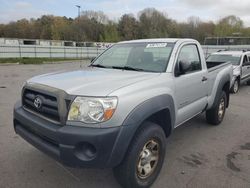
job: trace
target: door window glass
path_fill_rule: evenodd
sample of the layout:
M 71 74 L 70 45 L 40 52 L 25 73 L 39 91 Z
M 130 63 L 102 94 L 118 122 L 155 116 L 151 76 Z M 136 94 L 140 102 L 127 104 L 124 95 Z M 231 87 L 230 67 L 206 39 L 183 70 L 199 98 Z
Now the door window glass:
M 199 71 L 202 69 L 200 57 L 197 46 L 194 44 L 190 45 L 187 45 L 183 47 L 180 51 L 179 56 L 177 62 L 184 61 L 192 63 L 190 69 L 185 73 L 189 73 Z

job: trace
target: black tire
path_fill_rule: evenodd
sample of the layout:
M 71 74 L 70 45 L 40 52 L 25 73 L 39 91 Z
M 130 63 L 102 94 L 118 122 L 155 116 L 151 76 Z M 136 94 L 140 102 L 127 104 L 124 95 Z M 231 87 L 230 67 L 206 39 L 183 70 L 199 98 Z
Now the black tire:
M 247 80 L 247 85 L 250 85 L 250 79 L 248 82 Z
M 215 107 L 211 109 L 206 111 L 206 119 L 208 123 L 214 125 L 218 125 L 223 121 L 226 110 L 227 102 L 227 96 L 225 92 L 223 90 L 222 92 L 217 103 Z M 223 109 L 220 108 L 222 104 L 223 103 L 224 103 L 223 108 Z M 219 112 L 220 110 L 220 114 Z
M 239 79 L 236 79 L 231 89 L 231 93 L 235 94 L 238 93 L 240 84 Z
M 124 159 L 121 164 L 113 169 L 114 176 L 120 185 L 125 188 L 146 188 L 151 186 L 154 182 L 158 176 L 162 167 L 164 161 L 166 146 L 166 137 L 164 132 L 162 128 L 158 125 L 154 123 L 150 122 L 145 122 L 140 130 L 138 130 L 129 147 Z M 148 159 L 143 161 L 142 152 L 144 155 L 144 148 L 147 148 L 146 144 L 152 141 L 156 143 L 157 141 L 158 145 L 157 146 L 159 150 L 158 155 L 158 162 L 153 162 L 152 165 L 155 165 L 152 171 L 148 177 L 142 178 L 140 176 L 141 173 L 143 177 L 143 170 L 141 171 L 142 173 L 138 172 L 138 165 L 143 163 L 142 162 L 150 164 L 150 167 L 152 161 Z M 156 153 L 155 151 L 150 154 Z M 144 162 L 149 160 L 150 162 Z M 141 169 L 143 169 L 142 165 Z

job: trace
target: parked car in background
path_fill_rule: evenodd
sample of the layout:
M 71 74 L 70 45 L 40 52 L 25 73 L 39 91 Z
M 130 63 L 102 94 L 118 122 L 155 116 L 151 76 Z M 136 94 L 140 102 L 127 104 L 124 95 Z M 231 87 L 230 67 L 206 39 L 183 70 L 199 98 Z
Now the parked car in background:
M 95 59 L 87 69 L 68 72 L 60 72 L 37 76 L 28 80 L 22 89 L 22 99 L 14 107 L 14 128 L 17 134 L 42 151 L 64 164 L 75 167 L 114 168 L 114 175 L 120 184 L 126 188 L 145 188 L 151 186 L 160 172 L 165 158 L 166 146 L 166 139 L 175 128 L 205 111 L 207 122 L 213 125 L 219 125 L 223 120 L 226 110 L 229 105 L 229 93 L 232 77 L 232 64 L 224 62 L 216 63 L 206 62 L 200 45 L 196 40 L 188 39 L 149 39 L 117 43 Z
M 250 84 L 250 51 L 243 50 L 241 51 L 221 51 L 211 54 L 207 59 L 208 62 L 231 62 L 233 65 L 233 77 L 231 91 L 233 93 L 237 93 L 239 90 L 240 83 L 241 84 L 246 82 L 249 86 Z

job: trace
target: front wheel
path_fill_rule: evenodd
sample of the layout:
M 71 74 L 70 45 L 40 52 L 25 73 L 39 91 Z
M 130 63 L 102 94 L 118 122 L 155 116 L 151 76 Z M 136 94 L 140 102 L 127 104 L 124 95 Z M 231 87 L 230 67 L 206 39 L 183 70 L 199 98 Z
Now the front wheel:
M 223 121 L 226 110 L 227 102 L 227 96 L 225 92 L 223 90 L 219 98 L 218 102 L 215 107 L 214 107 L 211 109 L 206 111 L 206 119 L 208 123 L 214 125 L 218 125 Z
M 239 81 L 238 79 L 236 80 L 235 81 L 232 87 L 231 92 L 235 94 L 239 91 L 239 84 L 240 86 Z
M 130 145 L 126 155 L 124 159 L 121 164 L 113 169 L 114 176 L 122 187 L 127 188 L 145 188 L 151 186 L 158 176 L 162 167 L 164 161 L 165 151 L 165 145 L 166 139 L 165 134 L 163 130 L 159 125 L 149 122 L 145 122 L 142 129 L 139 130 L 136 134 Z

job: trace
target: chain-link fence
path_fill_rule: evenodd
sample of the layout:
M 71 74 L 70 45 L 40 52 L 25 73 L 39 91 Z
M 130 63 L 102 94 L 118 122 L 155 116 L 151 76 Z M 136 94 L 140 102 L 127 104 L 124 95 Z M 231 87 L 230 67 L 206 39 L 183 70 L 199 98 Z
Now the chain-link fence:
M 0 45 L 0 58 L 23 58 L 21 57 L 40 58 L 77 58 L 81 59 L 97 57 L 96 56 L 101 53 L 105 50 L 105 48 L 95 47 L 76 47 L 56 46 L 49 46 L 29 45 Z

